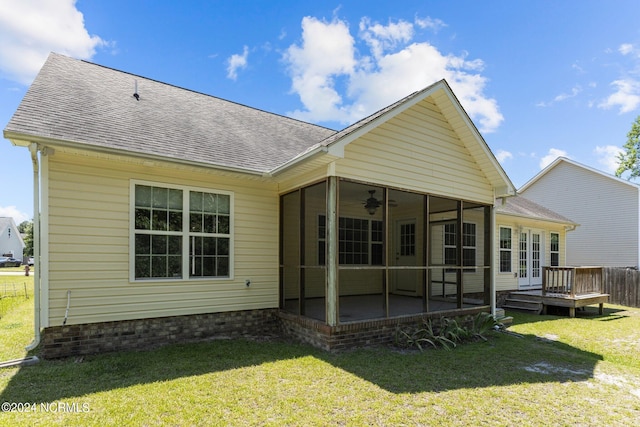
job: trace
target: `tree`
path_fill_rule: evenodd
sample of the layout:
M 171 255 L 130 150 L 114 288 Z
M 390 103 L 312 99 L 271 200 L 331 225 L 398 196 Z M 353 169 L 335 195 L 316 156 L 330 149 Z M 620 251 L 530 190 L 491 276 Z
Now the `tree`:
M 627 141 L 623 147 L 626 152 L 618 154 L 619 166 L 615 173 L 616 177 L 621 177 L 626 172 L 630 172 L 630 173 L 627 179 L 630 180 L 640 176 L 640 160 L 638 156 L 640 152 L 640 116 L 638 116 L 632 125 L 631 129 L 627 135 Z
M 24 221 L 18 225 L 19 232 L 25 236 L 23 240 L 25 245 L 24 252 L 24 256 L 33 256 L 33 237 L 34 239 L 33 230 L 33 221 Z

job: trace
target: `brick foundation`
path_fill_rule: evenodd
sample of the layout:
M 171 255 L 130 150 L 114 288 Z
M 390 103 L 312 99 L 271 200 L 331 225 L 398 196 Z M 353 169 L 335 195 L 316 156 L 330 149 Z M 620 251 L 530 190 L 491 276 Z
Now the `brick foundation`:
M 86 355 L 112 351 L 149 349 L 167 344 L 189 342 L 219 337 L 228 337 L 255 336 L 267 334 L 277 334 L 279 330 L 278 309 L 265 309 L 167 317 L 62 326 L 45 328 L 42 339 L 42 358 L 56 358 Z
M 416 315 L 343 324 L 332 327 L 320 321 L 281 311 L 279 315 L 281 320 L 281 327 L 284 334 L 327 351 L 337 351 L 360 347 L 367 347 L 394 343 L 396 329 L 398 325 L 418 323 L 427 318 L 438 319 L 442 317 L 468 317 L 484 311 L 488 311 L 487 307 L 476 308 L 443 312 L 436 312 Z
M 497 307 L 501 307 L 505 304 L 505 300 L 507 299 L 509 295 L 509 294 L 514 291 L 496 291 L 496 305 Z
M 168 317 L 49 327 L 43 331 L 41 356 L 48 359 L 87 355 L 115 351 L 149 349 L 169 344 L 200 341 L 213 338 L 273 335 L 282 335 L 296 339 L 327 351 L 338 351 L 347 349 L 390 344 L 394 341 L 396 326 L 421 322 L 424 318 L 457 317 L 470 316 L 482 311 L 488 311 L 487 306 L 468 309 L 438 312 L 393 318 L 347 323 L 332 327 L 322 322 L 275 309 L 253 310 Z

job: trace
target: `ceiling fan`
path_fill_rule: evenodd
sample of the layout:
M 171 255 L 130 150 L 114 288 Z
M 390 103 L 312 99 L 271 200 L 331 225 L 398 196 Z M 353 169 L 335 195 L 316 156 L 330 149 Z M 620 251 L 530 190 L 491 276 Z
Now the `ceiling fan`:
M 382 202 L 374 197 L 376 190 L 368 190 L 369 194 L 371 195 L 367 198 L 363 204 L 365 209 L 367 210 L 370 215 L 374 215 L 379 207 L 382 206 Z M 398 203 L 394 200 L 389 200 L 389 207 L 396 207 Z

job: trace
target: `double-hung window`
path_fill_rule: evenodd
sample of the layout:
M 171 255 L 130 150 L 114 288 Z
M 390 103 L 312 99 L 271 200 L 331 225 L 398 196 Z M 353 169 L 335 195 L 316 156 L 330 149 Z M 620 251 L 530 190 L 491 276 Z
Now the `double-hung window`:
M 231 193 L 183 187 L 160 185 L 152 183 L 132 182 L 132 223 L 133 227 L 131 243 L 132 259 L 132 280 L 211 278 L 230 278 L 232 274 L 232 210 L 233 202 Z
M 463 225 L 463 267 L 476 266 L 476 224 L 464 222 Z M 444 260 L 446 265 L 457 265 L 457 244 L 456 223 L 449 223 L 444 225 L 444 234 L 443 238 L 444 242 Z M 465 269 L 464 272 L 472 272 L 476 269 Z
M 512 229 L 505 227 L 499 227 L 499 271 L 502 273 L 510 273 L 512 270 L 511 260 L 512 242 Z
M 550 245 L 550 262 L 551 266 L 559 266 L 560 254 L 560 248 L 559 233 L 550 233 L 551 240 Z

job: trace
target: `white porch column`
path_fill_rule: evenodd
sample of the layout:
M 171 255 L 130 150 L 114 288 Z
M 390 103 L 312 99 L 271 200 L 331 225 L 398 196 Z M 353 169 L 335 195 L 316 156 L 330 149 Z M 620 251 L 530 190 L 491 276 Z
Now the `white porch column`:
M 496 247 L 496 213 L 495 200 L 493 205 L 491 206 L 490 211 L 491 218 L 490 221 L 490 238 L 489 236 L 491 250 L 492 260 L 490 271 L 491 280 L 490 281 L 490 307 L 492 316 L 495 318 L 496 312 L 496 266 L 499 266 L 499 258 L 495 259 L 499 256 L 499 248 Z
M 326 228 L 327 232 L 326 241 L 327 248 L 326 267 L 327 271 L 326 276 L 326 287 L 325 291 L 326 299 L 326 323 L 331 326 L 337 326 L 339 317 L 338 314 L 339 308 L 338 293 L 338 191 L 338 179 L 334 176 L 329 176 L 327 184 L 327 213 Z

